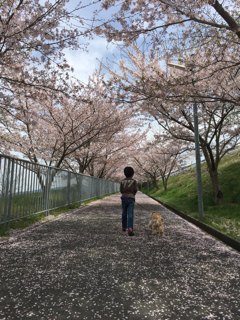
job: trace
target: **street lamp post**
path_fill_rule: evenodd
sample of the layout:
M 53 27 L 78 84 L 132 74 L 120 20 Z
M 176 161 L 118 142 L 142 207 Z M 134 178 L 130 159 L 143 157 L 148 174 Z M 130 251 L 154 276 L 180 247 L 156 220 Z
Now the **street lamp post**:
M 147 191 L 149 194 L 149 174 L 147 172 Z
M 204 217 L 203 201 L 202 190 L 201 169 L 200 153 L 199 140 L 198 121 L 197 108 L 197 104 L 194 98 L 193 108 L 194 122 L 194 131 L 195 141 L 196 161 L 196 169 L 197 179 L 198 199 L 199 217 L 202 218 Z M 181 70 L 186 70 L 185 66 L 172 63 L 168 63 L 168 66 L 177 68 Z M 194 73 L 193 69 L 193 65 L 191 68 L 192 73 Z M 194 86 L 194 81 L 193 84 Z

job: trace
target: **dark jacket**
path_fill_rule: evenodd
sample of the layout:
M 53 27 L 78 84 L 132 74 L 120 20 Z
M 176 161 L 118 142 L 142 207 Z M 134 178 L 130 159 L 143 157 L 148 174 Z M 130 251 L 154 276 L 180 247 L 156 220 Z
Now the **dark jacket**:
M 136 195 L 138 189 L 137 188 L 137 184 L 136 180 L 135 180 L 131 178 L 125 178 L 125 179 L 121 181 L 120 187 L 120 191 L 122 194 L 121 198 L 125 197 L 129 197 L 135 199 L 135 195 Z

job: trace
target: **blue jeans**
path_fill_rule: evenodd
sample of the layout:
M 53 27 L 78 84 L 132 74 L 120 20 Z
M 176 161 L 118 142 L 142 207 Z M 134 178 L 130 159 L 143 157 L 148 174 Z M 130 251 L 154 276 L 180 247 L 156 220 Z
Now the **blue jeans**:
M 135 199 L 127 197 L 123 197 L 122 200 L 122 227 L 125 227 L 129 229 L 133 229 L 134 211 Z

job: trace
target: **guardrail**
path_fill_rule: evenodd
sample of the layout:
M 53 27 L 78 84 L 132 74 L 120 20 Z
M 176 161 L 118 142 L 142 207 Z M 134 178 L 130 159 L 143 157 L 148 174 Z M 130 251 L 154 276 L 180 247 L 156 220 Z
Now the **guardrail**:
M 177 174 L 190 169 L 196 167 L 196 163 L 191 163 L 190 165 L 182 167 L 181 169 L 173 171 L 174 172 L 171 172 L 170 176 L 173 176 Z M 232 150 L 227 153 L 228 154 L 240 151 L 240 146 L 238 146 L 238 148 Z M 206 163 L 206 162 L 207 161 L 203 160 L 202 159 L 201 164 Z
M 40 213 L 45 212 L 47 216 L 50 210 L 56 209 L 68 205 L 90 199 L 100 196 L 105 195 L 119 191 L 119 183 L 114 182 L 93 177 L 39 164 L 32 163 L 28 161 L 15 158 L 4 155 L 0 155 L 0 225 L 9 225 L 10 221 L 16 220 Z

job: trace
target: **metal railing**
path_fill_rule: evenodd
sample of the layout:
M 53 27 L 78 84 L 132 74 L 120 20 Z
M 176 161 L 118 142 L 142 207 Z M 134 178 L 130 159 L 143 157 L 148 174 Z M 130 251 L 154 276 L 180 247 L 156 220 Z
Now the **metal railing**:
M 177 170 L 175 170 L 170 173 L 170 177 L 171 177 L 180 173 L 182 173 L 188 170 L 196 167 L 196 163 L 191 163 L 190 165 L 184 166 Z M 148 189 L 146 190 L 149 190 L 149 186 L 150 182 L 149 183 L 149 178 L 146 174 L 146 180 L 144 179 L 145 180 L 140 179 L 139 181 L 140 187 L 141 185 L 140 190 L 142 190 L 142 185 L 145 184 L 145 186 L 144 187 Z M 239 152 L 240 150 L 240 145 L 234 149 L 228 152 L 227 154 L 230 154 L 235 152 Z M 201 160 L 201 164 L 202 164 L 206 163 L 205 159 L 203 160 Z M 160 177 L 158 177 L 158 181 L 160 181 L 163 179 Z
M 4 155 L 0 155 L 0 224 L 7 225 L 12 221 L 16 220 L 40 213 L 45 212 L 47 216 L 50 210 L 56 209 L 68 205 L 90 199 L 100 196 L 105 195 L 119 191 L 119 183 L 109 181 L 93 177 L 75 173 L 65 170 L 33 163 L 28 161 L 15 158 Z
M 196 163 L 192 163 L 189 165 L 185 166 L 178 170 L 172 171 L 170 175 L 171 176 L 173 176 L 179 173 L 181 173 L 188 170 L 196 167 Z M 240 150 L 240 146 L 236 146 L 238 147 L 234 149 L 229 151 L 227 154 L 230 154 L 235 152 L 239 152 Z M 203 160 L 201 160 L 201 164 L 206 163 L 205 159 Z

